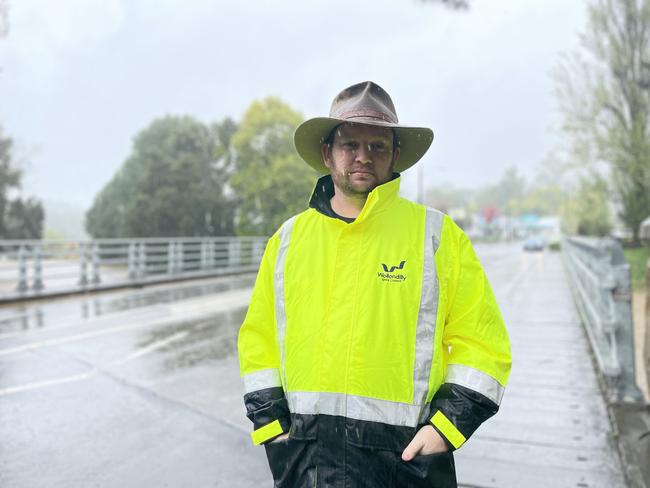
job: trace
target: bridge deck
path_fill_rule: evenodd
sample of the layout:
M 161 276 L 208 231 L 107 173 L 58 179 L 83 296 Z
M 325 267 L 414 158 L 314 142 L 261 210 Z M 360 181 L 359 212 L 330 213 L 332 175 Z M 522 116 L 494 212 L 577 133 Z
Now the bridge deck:
M 559 254 L 514 252 L 496 255 L 491 247 L 479 248 L 488 274 L 507 324 L 512 345 L 514 367 L 500 412 L 480 428 L 473 438 L 457 454 L 457 464 L 460 482 L 471 486 L 490 487 L 625 487 L 618 454 L 611 437 L 611 426 L 599 388 L 586 336 L 575 311 Z
M 162 286 L 0 308 L 0 487 L 17 488 L 36 486 L 63 487 L 218 486 L 239 487 L 272 486 L 262 450 L 250 445 L 248 420 L 244 416 L 235 347 L 237 331 L 249 296 L 252 277 L 210 280 Z M 575 313 L 558 254 L 523 254 L 517 246 L 478 246 L 513 340 L 514 370 L 499 414 L 488 422 L 456 453 L 459 482 L 465 487 L 624 487 L 617 453 L 611 442 L 611 428 L 598 387 L 586 339 Z

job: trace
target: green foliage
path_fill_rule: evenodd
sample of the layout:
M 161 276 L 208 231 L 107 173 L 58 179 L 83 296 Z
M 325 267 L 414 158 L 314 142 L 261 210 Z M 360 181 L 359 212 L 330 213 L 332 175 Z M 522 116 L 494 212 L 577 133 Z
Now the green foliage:
M 576 194 L 564 202 L 561 211 L 563 232 L 570 234 L 576 234 L 590 236 L 606 236 L 612 231 L 612 214 L 608 202 L 608 186 L 604 179 L 595 175 L 581 180 Z
M 474 212 L 480 212 L 489 207 L 496 207 L 503 213 L 512 216 L 516 216 L 531 213 L 549 216 L 558 215 L 561 205 L 565 198 L 565 193 L 558 184 L 546 178 L 536 178 L 534 184 L 529 184 L 524 177 L 520 175 L 515 167 L 509 167 L 497 183 L 486 185 L 476 189 L 455 188 L 448 185 L 429 188 L 427 192 L 426 203 L 446 212 L 455 208 L 464 208 Z
M 8 194 L 10 189 L 20 187 L 22 172 L 12 163 L 12 140 L 4 136 L 0 127 L 0 238 L 9 239 L 40 239 L 43 231 L 44 211 L 41 203 L 33 198 L 25 200 L 18 198 L 10 200 Z
M 45 215 L 42 203 L 32 198 L 25 200 L 18 198 L 9 202 L 8 208 L 5 217 L 6 236 L 10 239 L 39 239 L 42 237 Z
M 526 182 L 524 178 L 518 174 L 516 167 L 509 167 L 499 181 L 495 184 L 484 187 L 479 190 L 476 197 L 476 203 L 479 208 L 485 208 L 489 206 L 495 206 L 507 214 L 512 215 L 520 213 L 519 208 L 521 199 L 523 198 L 526 191 Z
M 236 231 L 238 235 L 271 235 L 288 217 L 305 210 L 317 173 L 303 162 L 296 153 L 293 143 L 293 132 L 302 120 L 302 115 L 276 97 L 269 97 L 263 100 L 253 102 L 247 110 L 237 130 L 232 137 L 233 157 L 233 171 L 229 182 L 236 195 L 237 207 Z
M 532 189 L 529 193 L 522 198 L 518 204 L 518 209 L 520 213 L 527 214 L 534 214 L 551 216 L 552 215 L 558 215 L 565 197 L 564 191 L 557 185 L 551 185 Z
M 616 198 L 621 205 L 620 216 L 637 241 L 640 222 L 650 214 L 650 72 L 647 67 L 650 54 L 650 0 L 596 0 L 589 6 L 588 24 L 583 38 L 583 50 L 565 61 L 557 73 L 557 90 L 565 117 L 564 129 L 570 137 L 573 153 L 580 159 L 586 159 L 588 164 L 601 160 L 608 163 Z
M 135 137 L 132 153 L 111 181 L 100 191 L 86 217 L 86 230 L 95 238 L 108 237 L 212 236 L 232 234 L 234 207 L 224 193 L 228 170 L 227 165 L 229 148 L 223 144 L 228 141 L 233 131 L 233 122 L 228 119 L 221 124 L 213 124 L 210 128 L 190 116 L 167 116 L 154 121 Z
M 634 290 L 642 290 L 645 288 L 646 284 L 647 263 L 650 258 L 650 247 L 647 246 L 643 247 L 623 249 L 626 261 L 630 264 L 632 286 Z

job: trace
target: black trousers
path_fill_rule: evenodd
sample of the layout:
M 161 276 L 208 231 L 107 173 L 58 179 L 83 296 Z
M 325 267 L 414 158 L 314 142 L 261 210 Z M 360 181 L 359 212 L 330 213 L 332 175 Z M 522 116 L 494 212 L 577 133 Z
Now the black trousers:
M 420 455 L 408 463 L 401 460 L 402 449 L 381 449 L 365 446 L 356 437 L 347 435 L 345 427 L 345 419 L 330 418 L 326 428 L 319 428 L 317 437 L 313 439 L 297 439 L 293 438 L 265 445 L 267 456 L 276 487 L 281 488 L 457 488 L 453 454 L 449 452 L 431 455 Z

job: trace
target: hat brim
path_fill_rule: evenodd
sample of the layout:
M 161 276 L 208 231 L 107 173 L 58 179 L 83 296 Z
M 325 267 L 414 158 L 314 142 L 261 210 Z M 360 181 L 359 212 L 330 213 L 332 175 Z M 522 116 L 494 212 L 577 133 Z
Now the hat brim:
M 409 168 L 422 158 L 431 145 L 434 135 L 432 130 L 428 128 L 397 125 L 371 118 L 342 119 L 326 117 L 318 117 L 307 120 L 298 126 L 294 134 L 294 142 L 297 152 L 305 162 L 322 174 L 326 174 L 330 171 L 324 164 L 321 151 L 322 144 L 333 129 L 343 123 L 356 123 L 391 128 L 396 132 L 400 142 L 400 155 L 395 167 L 395 171 L 401 172 Z

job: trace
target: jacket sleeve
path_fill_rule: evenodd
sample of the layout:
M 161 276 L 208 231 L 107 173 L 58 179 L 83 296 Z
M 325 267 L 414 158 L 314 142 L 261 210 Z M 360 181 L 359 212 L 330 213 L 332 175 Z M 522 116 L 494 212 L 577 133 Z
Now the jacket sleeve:
M 442 340 L 444 350 L 448 351 L 447 366 L 443 383 L 432 399 L 429 421 L 443 437 L 451 449 L 458 449 L 482 423 L 497 412 L 511 368 L 511 358 L 509 338 L 489 282 L 469 240 L 463 231 L 447 217 L 446 230 L 451 241 L 449 261 L 444 264 L 450 267 L 448 287 L 448 304 Z
M 255 444 L 262 444 L 289 430 L 290 424 L 289 410 L 282 386 L 274 307 L 274 270 L 278 247 L 278 238 L 276 233 L 268 242 L 259 269 L 248 311 L 239 332 L 238 347 L 240 370 L 245 386 L 244 400 L 247 411 L 247 416 L 253 423 L 254 429 L 251 435 Z

